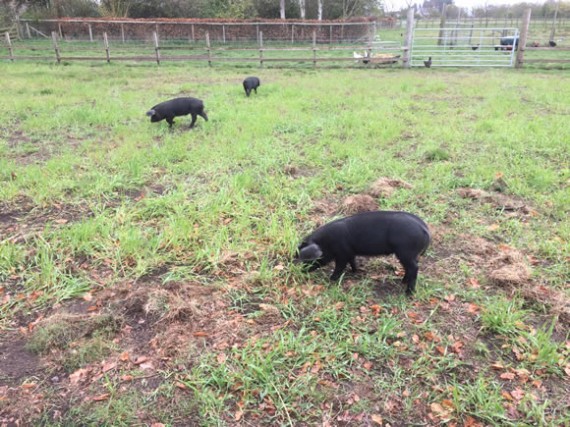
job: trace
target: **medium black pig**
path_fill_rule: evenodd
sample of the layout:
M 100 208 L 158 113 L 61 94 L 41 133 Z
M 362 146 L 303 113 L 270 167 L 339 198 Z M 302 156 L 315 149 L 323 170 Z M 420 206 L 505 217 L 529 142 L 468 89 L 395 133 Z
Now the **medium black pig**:
M 192 115 L 191 129 L 194 125 L 198 115 L 204 118 L 205 122 L 209 120 L 204 110 L 204 105 L 202 100 L 190 97 L 181 97 L 166 101 L 156 105 L 145 114 L 150 117 L 151 122 L 158 122 L 165 119 L 171 128 L 174 123 L 174 117 L 183 116 L 190 114 Z
M 304 263 L 311 265 L 309 272 L 317 269 L 335 260 L 335 268 L 330 280 L 338 280 L 349 262 L 353 271 L 357 270 L 355 260 L 355 256 L 370 256 L 395 254 L 406 271 L 402 281 L 407 285 L 406 294 L 413 294 L 418 273 L 418 258 L 427 250 L 431 239 L 427 225 L 418 217 L 410 213 L 394 211 L 372 211 L 358 214 L 331 222 L 320 227 L 302 241 L 298 248 L 297 260 Z
M 247 77 L 243 82 L 243 86 L 246 93 L 246 96 L 249 97 L 252 90 L 254 90 L 257 95 L 257 89 L 260 85 L 260 81 L 259 78 L 255 77 Z

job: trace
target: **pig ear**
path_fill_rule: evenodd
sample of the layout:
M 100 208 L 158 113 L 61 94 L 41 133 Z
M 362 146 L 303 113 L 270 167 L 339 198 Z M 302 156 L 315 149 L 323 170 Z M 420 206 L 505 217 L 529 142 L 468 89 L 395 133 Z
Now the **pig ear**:
M 309 244 L 311 245 L 306 246 L 300 250 L 299 255 L 300 259 L 303 260 L 315 260 L 320 258 L 323 254 L 323 253 L 320 247 L 315 243 Z
M 147 117 L 148 116 L 152 116 L 156 113 L 154 109 L 152 109 L 146 112 Z

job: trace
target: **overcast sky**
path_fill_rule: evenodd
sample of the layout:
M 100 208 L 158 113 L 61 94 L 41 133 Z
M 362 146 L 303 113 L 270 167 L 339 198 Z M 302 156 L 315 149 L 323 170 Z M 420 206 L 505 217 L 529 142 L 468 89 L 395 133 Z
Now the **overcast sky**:
M 528 3 L 544 3 L 544 0 L 478 0 L 455 0 L 454 3 L 456 6 L 464 8 L 471 8 L 475 6 L 482 6 L 486 3 L 489 5 L 500 5 L 520 3 L 524 1 Z M 406 7 L 409 3 L 416 3 L 420 4 L 424 2 L 421 0 L 385 0 L 385 4 L 388 10 L 399 10 Z

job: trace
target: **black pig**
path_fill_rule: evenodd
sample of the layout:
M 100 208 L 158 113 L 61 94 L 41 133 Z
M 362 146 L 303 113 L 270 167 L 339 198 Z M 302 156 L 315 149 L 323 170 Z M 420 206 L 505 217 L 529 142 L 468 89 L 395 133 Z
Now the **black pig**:
M 255 77 L 247 77 L 243 82 L 243 86 L 246 93 L 246 96 L 249 97 L 252 90 L 254 90 L 257 95 L 257 89 L 260 85 L 260 81 L 259 78 Z
M 320 227 L 302 241 L 298 248 L 297 260 L 311 265 L 309 271 L 313 271 L 335 260 L 335 268 L 330 280 L 338 280 L 349 262 L 353 271 L 357 270 L 355 260 L 355 256 L 370 256 L 395 254 L 406 271 L 402 281 L 407 285 L 406 293 L 410 295 L 414 292 L 418 271 L 418 258 L 427 250 L 431 239 L 427 225 L 418 217 L 410 213 L 394 211 L 372 211 L 358 214 L 331 222 Z
M 205 122 L 209 120 L 204 110 L 204 105 L 202 100 L 190 97 L 181 97 L 166 101 L 156 105 L 145 114 L 150 117 L 151 122 L 158 122 L 165 119 L 171 128 L 174 123 L 174 117 L 192 114 L 192 120 L 190 128 L 193 128 L 198 115 L 204 118 Z

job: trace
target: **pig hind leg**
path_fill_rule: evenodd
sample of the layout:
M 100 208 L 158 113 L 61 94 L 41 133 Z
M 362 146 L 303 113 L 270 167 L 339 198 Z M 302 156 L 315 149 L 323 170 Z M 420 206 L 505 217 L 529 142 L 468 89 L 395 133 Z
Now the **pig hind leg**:
M 412 295 L 415 290 L 415 286 L 419 270 L 417 258 L 416 256 L 402 255 L 397 255 L 397 257 L 404 268 L 405 272 L 402 282 L 407 285 L 406 292 L 408 295 Z
M 191 116 L 192 116 L 192 120 L 190 126 L 190 128 L 193 128 L 197 119 L 197 115 L 196 113 L 192 113 Z

